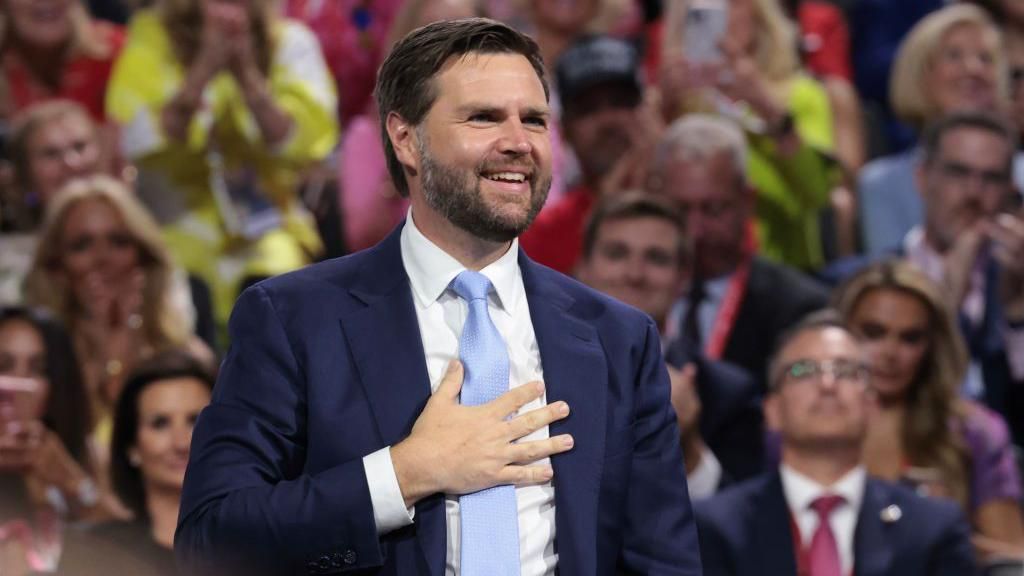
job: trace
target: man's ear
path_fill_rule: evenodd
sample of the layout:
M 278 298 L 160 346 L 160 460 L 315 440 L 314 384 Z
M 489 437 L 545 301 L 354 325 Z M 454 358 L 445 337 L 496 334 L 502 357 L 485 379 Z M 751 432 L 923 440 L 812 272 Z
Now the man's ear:
M 420 169 L 419 145 L 415 127 L 395 112 L 389 112 L 386 121 L 386 129 L 393 148 L 399 161 L 406 169 L 414 174 L 418 173 Z

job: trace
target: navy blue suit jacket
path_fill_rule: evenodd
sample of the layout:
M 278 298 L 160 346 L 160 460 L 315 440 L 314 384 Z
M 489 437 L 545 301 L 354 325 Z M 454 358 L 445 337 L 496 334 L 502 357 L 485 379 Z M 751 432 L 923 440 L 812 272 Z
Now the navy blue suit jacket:
M 924 499 L 906 487 L 869 478 L 854 534 L 854 576 L 969 576 L 976 573 L 969 537 L 969 525 L 957 506 L 951 502 Z M 696 504 L 696 508 L 705 576 L 795 576 L 797 567 L 789 513 L 778 472 L 773 472 L 727 489 L 708 500 Z M 899 507 L 901 514 L 899 520 L 887 522 L 882 519 L 882 510 L 892 505 Z
M 697 369 L 696 386 L 701 405 L 699 428 L 704 441 L 722 465 L 724 473 L 720 486 L 755 476 L 764 471 L 764 435 L 762 401 L 756 381 L 746 371 L 729 363 L 708 359 L 688 340 L 681 337 L 669 343 L 665 353 L 666 361 L 677 369 L 692 361 Z
M 431 393 L 410 285 L 402 264 L 398 230 L 372 249 L 260 283 L 241 294 L 230 323 L 232 341 L 211 402 L 195 426 L 175 545 L 184 573 L 338 573 L 350 570 L 389 575 L 443 575 L 446 549 L 445 497 L 438 493 L 417 503 L 414 524 L 378 538 L 362 457 L 405 438 Z M 532 261 L 520 251 L 519 262 L 545 374 L 547 402 L 567 401 L 572 415 L 550 426 L 551 435 L 571 433 L 577 441 L 571 451 L 553 457 L 559 572 L 570 576 L 625 572 L 698 576 L 701 572 L 695 524 L 687 495 L 682 457 L 657 330 L 650 318 Z

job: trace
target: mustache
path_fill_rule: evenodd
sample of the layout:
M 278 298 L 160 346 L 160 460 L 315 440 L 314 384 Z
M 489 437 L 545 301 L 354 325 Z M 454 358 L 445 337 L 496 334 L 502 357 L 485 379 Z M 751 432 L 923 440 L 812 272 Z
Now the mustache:
M 533 181 L 537 174 L 537 168 L 535 162 L 524 156 L 524 159 L 511 161 L 506 160 L 502 161 L 486 161 L 480 164 L 477 169 L 478 174 L 492 173 L 508 171 L 521 172 L 525 172 L 528 180 Z

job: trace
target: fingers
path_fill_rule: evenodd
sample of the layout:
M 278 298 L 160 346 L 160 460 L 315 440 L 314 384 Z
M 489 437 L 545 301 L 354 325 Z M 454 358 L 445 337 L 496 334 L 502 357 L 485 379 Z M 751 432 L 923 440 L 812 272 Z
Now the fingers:
M 455 359 L 449 362 L 444 375 L 435 395 L 453 403 L 457 402 L 461 389 L 464 377 L 464 373 L 463 366 L 459 360 Z
M 533 410 L 507 421 L 506 426 L 506 437 L 508 441 L 514 441 L 556 421 L 563 419 L 569 415 L 570 411 L 569 405 L 562 400 Z
M 507 392 L 487 405 L 493 411 L 492 414 L 500 419 L 505 419 L 514 414 L 521 408 L 530 402 L 542 396 L 544 391 L 543 383 L 535 381 L 511 389 Z
M 528 464 L 572 449 L 574 445 L 574 438 L 570 435 L 564 434 L 550 438 L 509 445 L 509 461 L 516 464 Z
M 682 377 L 685 382 L 692 386 L 695 382 L 697 372 L 697 368 L 694 363 L 690 362 L 685 365 L 682 370 Z
M 549 466 L 521 466 L 511 465 L 505 467 L 499 474 L 499 480 L 498 485 L 508 484 L 518 486 L 540 484 L 550 481 L 553 477 L 553 469 Z

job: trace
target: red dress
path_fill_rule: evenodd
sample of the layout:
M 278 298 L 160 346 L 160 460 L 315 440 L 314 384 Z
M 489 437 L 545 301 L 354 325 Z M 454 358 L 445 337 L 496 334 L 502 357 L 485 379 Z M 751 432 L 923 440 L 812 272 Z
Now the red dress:
M 16 113 L 34 104 L 50 100 L 61 99 L 71 100 L 84 106 L 98 123 L 105 121 L 104 106 L 105 93 L 112 67 L 124 43 L 124 31 L 120 26 L 97 20 L 93 24 L 94 30 L 101 42 L 108 47 L 107 53 L 101 58 L 81 54 L 72 57 L 64 66 L 56 89 L 41 82 L 35 77 L 17 52 L 8 49 L 2 56 L 3 73 L 9 90 L 12 108 L 11 113 Z

